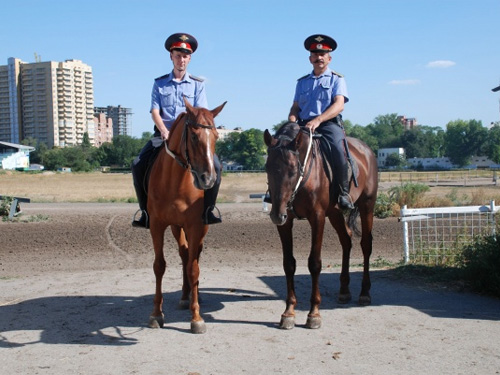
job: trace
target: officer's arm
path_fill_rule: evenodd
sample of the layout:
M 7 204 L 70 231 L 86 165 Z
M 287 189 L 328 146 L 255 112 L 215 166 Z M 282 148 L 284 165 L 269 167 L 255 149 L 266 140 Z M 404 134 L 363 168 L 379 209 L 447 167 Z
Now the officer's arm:
M 168 138 L 169 132 L 165 126 L 162 119 L 160 115 L 159 109 L 152 109 L 151 111 L 151 115 L 154 122 L 157 128 L 160 132 L 163 140 L 167 140 Z
M 334 118 L 342 112 L 344 108 L 345 99 L 343 95 L 336 95 L 333 100 L 333 103 L 320 115 L 316 118 L 321 123 Z
M 314 132 L 316 128 L 320 126 L 320 124 L 326 121 L 334 118 L 341 113 L 344 108 L 345 99 L 343 95 L 338 95 L 334 97 L 333 102 L 323 113 L 310 121 L 305 125 L 308 129 L 309 128 Z
M 293 122 L 297 122 L 298 120 L 298 115 L 300 110 L 298 102 L 294 101 L 289 113 L 288 118 L 289 121 Z

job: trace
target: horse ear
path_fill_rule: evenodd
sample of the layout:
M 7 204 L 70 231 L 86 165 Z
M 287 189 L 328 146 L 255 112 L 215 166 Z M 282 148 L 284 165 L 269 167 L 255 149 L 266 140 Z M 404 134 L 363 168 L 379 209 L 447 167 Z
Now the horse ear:
M 187 97 L 183 97 L 186 108 L 189 113 L 193 113 L 194 112 L 194 108 L 189 102 L 186 98 Z
M 266 129 L 263 136 L 265 144 L 269 147 L 272 145 L 275 140 L 267 129 Z
M 225 102 L 216 108 L 211 111 L 213 115 L 214 118 L 221 112 L 227 102 L 227 101 Z

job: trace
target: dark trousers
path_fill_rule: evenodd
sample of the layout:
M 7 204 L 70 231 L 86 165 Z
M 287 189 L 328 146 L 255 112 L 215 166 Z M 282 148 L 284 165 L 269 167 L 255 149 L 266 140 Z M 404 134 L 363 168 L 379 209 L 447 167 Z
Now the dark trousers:
M 139 154 L 134 160 L 132 164 L 132 168 L 133 182 L 137 197 L 140 209 L 146 212 L 147 208 L 147 196 L 149 173 L 148 173 L 156 157 L 163 146 L 163 142 L 154 139 L 147 142 Z M 215 184 L 211 189 L 205 190 L 204 199 L 204 213 L 208 208 L 212 210 L 215 205 L 221 181 L 221 164 L 217 155 L 214 154 L 214 166 L 217 176 Z M 155 145 L 159 145 L 156 148 Z
M 321 134 L 322 138 L 329 144 L 328 159 L 333 165 L 334 172 L 336 181 L 340 186 L 342 192 L 348 193 L 349 189 L 347 153 L 345 147 L 344 141 L 346 136 L 345 133 L 340 115 L 333 119 L 323 122 L 314 132 Z M 300 120 L 299 125 L 304 126 L 309 120 Z

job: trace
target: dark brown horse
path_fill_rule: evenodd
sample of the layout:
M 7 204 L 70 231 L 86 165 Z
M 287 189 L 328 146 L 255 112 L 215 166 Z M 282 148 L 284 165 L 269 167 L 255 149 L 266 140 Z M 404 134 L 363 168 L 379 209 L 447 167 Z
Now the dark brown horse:
M 214 166 L 215 145 L 218 134 L 213 120 L 223 108 L 225 103 L 212 110 L 192 107 L 185 99 L 187 112 L 180 115 L 171 127 L 168 141 L 153 165 L 149 182 L 148 197 L 148 207 L 151 235 L 155 252 L 154 269 L 156 280 L 156 291 L 154 299 L 154 306 L 149 322 L 150 327 L 163 327 L 164 317 L 162 310 L 163 299 L 162 292 L 162 280 L 166 267 L 163 248 L 165 230 L 169 226 L 178 243 L 179 251 L 183 266 L 183 285 L 180 306 L 185 307 L 189 306 L 192 312 L 191 329 L 192 333 L 205 333 L 206 327 L 200 314 L 199 299 L 199 260 L 203 245 L 203 240 L 209 228 L 202 221 L 204 190 L 212 188 L 216 180 L 216 172 Z
M 351 157 L 355 159 L 357 167 L 357 187 L 351 182 L 350 193 L 355 206 L 346 222 L 342 211 L 337 207 L 337 193 L 332 194 L 329 189 L 330 183 L 324 168 L 318 140 L 305 128 L 300 128 L 296 123 L 286 123 L 274 137 L 266 130 L 264 136 L 268 154 L 266 165 L 269 191 L 272 203 L 270 215 L 272 222 L 276 224 L 282 244 L 283 256 L 283 265 L 287 282 L 287 291 L 286 308 L 281 318 L 280 327 L 284 329 L 292 329 L 295 324 L 295 308 L 297 301 L 294 288 L 294 276 L 296 269 L 296 261 L 293 255 L 292 231 L 294 218 L 307 219 L 311 227 L 311 248 L 308 262 L 308 266 L 312 279 L 311 305 L 306 325 L 309 328 L 318 328 L 322 325 L 319 310 L 321 299 L 319 288 L 319 277 L 322 266 L 321 259 L 321 252 L 325 221 L 327 217 L 338 234 L 343 251 L 340 281 L 339 303 L 346 303 L 351 300 L 349 268 L 350 253 L 352 245 L 352 234 L 356 219 L 360 215 L 362 227 L 361 240 L 364 262 L 362 286 L 359 303 L 363 305 L 371 304 L 370 290 L 369 261 L 372 250 L 372 236 L 373 214 L 378 186 L 378 173 L 376 159 L 370 148 L 359 140 L 347 137 Z

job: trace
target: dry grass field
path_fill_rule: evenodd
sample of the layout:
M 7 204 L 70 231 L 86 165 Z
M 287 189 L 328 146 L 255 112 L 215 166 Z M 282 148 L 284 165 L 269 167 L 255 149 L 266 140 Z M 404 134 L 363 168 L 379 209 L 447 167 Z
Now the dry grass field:
M 136 202 L 132 179 L 132 175 L 128 173 L 60 173 L 48 172 L 32 174 L 30 173 L 6 171 L 0 174 L 0 195 L 24 197 L 31 198 L 32 202 L 44 203 L 55 202 L 103 202 Z M 249 198 L 249 194 L 265 192 L 267 190 L 266 177 L 264 173 L 249 173 L 245 174 L 228 174 L 223 176 L 218 202 L 224 203 L 231 202 L 235 203 L 256 202 Z
M 5 171 L 0 171 L 0 195 L 28 197 L 34 202 L 42 203 L 59 202 L 136 202 L 131 173 L 56 173 L 52 172 L 32 173 Z M 428 206 L 450 205 L 446 196 L 455 196 L 458 201 L 474 205 L 479 204 L 485 204 L 491 200 L 500 201 L 500 186 L 496 186 L 490 177 L 472 176 L 465 180 L 461 175 L 442 184 L 436 186 L 435 181 L 422 180 L 422 176 L 412 173 L 412 182 L 429 184 L 431 190 L 425 194 Z M 266 173 L 230 173 L 223 176 L 218 199 L 218 203 L 236 203 L 255 202 L 255 198 L 250 200 L 249 195 L 253 193 L 262 193 L 267 190 Z M 402 180 L 392 173 L 380 173 L 380 192 L 386 192 L 389 188 L 411 181 L 407 179 Z

